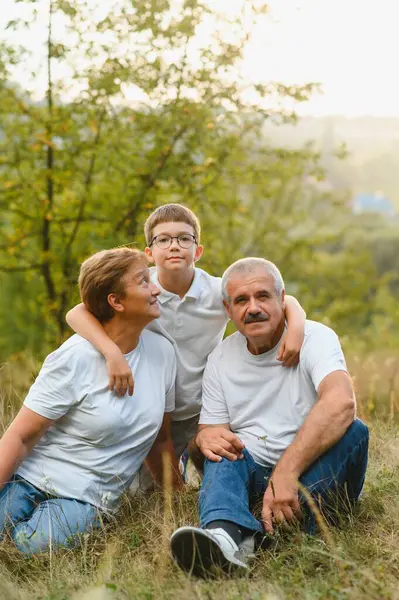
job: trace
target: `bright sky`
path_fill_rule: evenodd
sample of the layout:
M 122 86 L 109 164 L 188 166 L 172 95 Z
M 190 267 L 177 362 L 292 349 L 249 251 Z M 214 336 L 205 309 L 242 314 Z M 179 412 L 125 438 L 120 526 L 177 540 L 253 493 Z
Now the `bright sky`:
M 343 114 L 349 116 L 369 114 L 381 116 L 399 116 L 399 70 L 396 65 L 399 54 L 399 36 L 397 30 L 399 19 L 399 0 L 294 0 L 269 0 L 270 14 L 260 18 L 252 30 L 253 38 L 247 48 L 243 69 L 245 76 L 258 82 L 266 83 L 271 80 L 289 83 L 321 82 L 324 93 L 315 97 L 300 109 L 302 113 L 319 115 L 332 114 Z M 11 0 L 1 0 L 0 29 L 21 9 L 21 4 Z M 34 50 L 39 52 L 39 42 L 45 39 L 45 28 L 44 24 L 30 36 L 25 32 L 20 41 L 29 43 Z M 227 13 L 234 13 L 239 0 L 207 0 L 209 4 L 221 8 Z M 17 78 L 23 79 L 22 71 Z

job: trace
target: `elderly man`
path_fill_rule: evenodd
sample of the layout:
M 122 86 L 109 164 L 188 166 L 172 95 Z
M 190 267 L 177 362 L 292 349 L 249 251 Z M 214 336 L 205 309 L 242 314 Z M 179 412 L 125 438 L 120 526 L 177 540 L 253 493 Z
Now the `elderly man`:
M 364 483 L 368 451 L 368 431 L 366 426 L 355 417 L 355 396 L 337 335 L 329 328 L 319 323 L 307 321 L 299 366 L 291 369 L 285 369 L 277 359 L 280 341 L 285 329 L 284 310 L 284 283 L 280 272 L 273 263 L 259 258 L 245 258 L 231 265 L 224 274 L 222 281 L 224 304 L 238 331 L 223 341 L 210 355 L 203 379 L 203 400 L 197 444 L 205 458 L 204 476 L 199 499 L 200 528 L 183 527 L 174 532 L 171 539 L 172 555 L 181 568 L 196 575 L 205 576 L 216 566 L 224 570 L 247 569 L 248 548 L 254 549 L 257 538 L 265 531 L 273 535 L 275 526 L 300 520 L 307 532 L 312 533 L 316 530 L 315 506 L 326 515 L 341 510 L 358 499 Z M 263 497 L 261 522 L 251 512 L 254 499 Z

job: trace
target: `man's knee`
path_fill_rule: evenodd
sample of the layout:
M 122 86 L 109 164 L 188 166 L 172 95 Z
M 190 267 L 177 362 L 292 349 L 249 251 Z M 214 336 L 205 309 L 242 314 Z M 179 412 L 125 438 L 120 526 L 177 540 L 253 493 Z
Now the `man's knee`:
M 360 450 L 367 452 L 369 443 L 369 429 L 360 419 L 356 418 L 353 422 L 349 427 L 340 441 L 342 443 L 353 449 L 356 447 Z
M 369 439 L 369 430 L 366 424 L 356 417 L 355 419 L 346 432 L 356 437 L 359 441 L 363 440 L 368 443 Z

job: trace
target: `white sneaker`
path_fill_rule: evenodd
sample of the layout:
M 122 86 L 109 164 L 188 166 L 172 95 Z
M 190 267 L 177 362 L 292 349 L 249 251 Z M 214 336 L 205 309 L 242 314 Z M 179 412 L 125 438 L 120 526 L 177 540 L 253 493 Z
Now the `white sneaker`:
M 171 551 L 173 558 L 179 567 L 190 574 L 202 577 L 209 577 L 216 574 L 221 570 L 225 572 L 238 572 L 245 573 L 249 569 L 237 545 L 228 533 L 221 528 L 213 529 L 210 530 L 186 526 L 178 529 L 171 535 Z

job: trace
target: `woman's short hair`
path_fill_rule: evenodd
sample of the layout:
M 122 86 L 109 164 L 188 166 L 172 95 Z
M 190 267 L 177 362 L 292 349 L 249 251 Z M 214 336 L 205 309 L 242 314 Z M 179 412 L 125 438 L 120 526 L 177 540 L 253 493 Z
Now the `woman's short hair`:
M 122 247 L 112 249 L 99 251 L 83 262 L 80 269 L 79 280 L 79 288 L 81 300 L 92 314 L 101 322 L 109 321 L 115 314 L 113 309 L 108 301 L 108 295 L 113 293 L 123 298 L 124 293 L 124 277 L 133 265 L 140 262 L 147 266 L 147 260 L 143 252 L 129 247 Z

